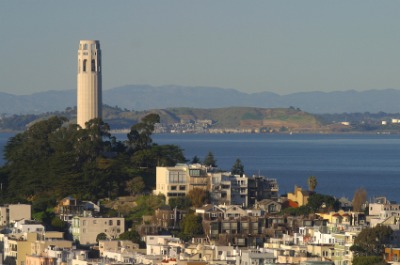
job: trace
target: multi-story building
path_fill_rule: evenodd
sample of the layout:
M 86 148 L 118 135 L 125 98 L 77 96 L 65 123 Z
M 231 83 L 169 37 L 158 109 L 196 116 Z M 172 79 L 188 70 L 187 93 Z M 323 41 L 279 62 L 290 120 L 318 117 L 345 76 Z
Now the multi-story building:
M 29 220 L 31 219 L 31 205 L 27 204 L 8 204 L 10 205 L 6 205 L 0 206 L 0 226 L 7 226 L 16 222 L 17 221 L 22 219 Z
M 166 198 L 166 202 L 168 205 L 170 198 L 177 198 L 182 197 L 188 194 L 190 190 L 196 188 L 200 189 L 207 190 L 208 186 L 208 181 L 207 168 L 199 164 L 188 165 L 184 164 L 179 164 L 174 167 L 156 167 L 156 189 L 154 190 L 154 194 L 163 194 Z
M 11 234 L 5 235 L 2 239 L 4 248 L 4 252 L 3 263 L 7 264 L 24 265 L 26 257 L 30 255 L 41 255 L 50 245 L 54 247 L 65 248 L 72 249 L 72 242 L 63 239 L 63 233 L 59 232 L 53 232 L 39 233 L 33 232 L 35 233 Z
M 157 167 L 156 172 L 156 188 L 154 191 L 155 194 L 161 194 L 165 195 L 167 205 L 171 198 L 177 198 L 185 196 L 192 190 L 196 188 L 209 191 L 211 203 L 217 205 L 221 204 L 234 205 L 240 205 L 246 207 L 253 204 L 257 201 L 265 199 L 277 199 L 278 195 L 278 185 L 276 179 L 270 179 L 259 176 L 255 176 L 249 177 L 245 175 L 233 175 L 229 172 L 215 172 L 211 169 L 203 165 L 197 164 L 188 165 L 184 164 L 179 164 L 174 167 Z
M 55 214 L 62 220 L 71 223 L 73 217 L 76 216 L 88 217 L 97 216 L 100 211 L 100 207 L 92 202 L 88 201 L 81 201 L 73 197 L 69 196 L 60 201 L 55 209 Z
M 81 245 L 86 245 L 97 244 L 96 239 L 98 235 L 102 233 L 106 234 L 108 238 L 113 239 L 117 238 L 121 234 L 125 231 L 125 222 L 124 218 L 115 217 L 113 218 L 105 218 L 83 217 L 74 217 L 72 221 L 72 235 L 74 241 L 79 241 Z

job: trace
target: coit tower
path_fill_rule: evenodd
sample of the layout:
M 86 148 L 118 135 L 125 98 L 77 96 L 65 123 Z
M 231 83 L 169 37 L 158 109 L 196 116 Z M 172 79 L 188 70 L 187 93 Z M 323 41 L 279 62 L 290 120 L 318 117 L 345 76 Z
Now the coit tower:
M 101 118 L 102 114 L 102 85 L 101 62 L 101 57 L 100 42 L 97 40 L 81 40 L 79 45 L 78 54 L 78 63 L 77 86 L 77 124 L 84 128 L 85 128 L 85 123 L 90 120 L 96 118 Z

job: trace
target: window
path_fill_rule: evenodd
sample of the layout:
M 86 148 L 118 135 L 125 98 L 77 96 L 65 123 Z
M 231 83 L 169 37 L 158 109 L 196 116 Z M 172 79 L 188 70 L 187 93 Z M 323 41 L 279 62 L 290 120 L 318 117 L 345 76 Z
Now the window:
M 93 220 L 93 224 L 96 224 L 97 222 L 97 220 Z
M 91 61 L 91 71 L 94 72 L 96 71 L 96 66 L 95 61 L 93 58 Z
M 88 44 L 84 44 L 83 47 L 84 50 L 88 50 Z
M 121 225 L 121 221 L 119 220 L 117 220 L 117 226 L 120 226 Z
M 201 172 L 200 169 L 190 169 L 189 171 L 189 175 L 193 177 L 197 177 L 201 176 Z
M 185 181 L 185 173 L 181 171 L 170 171 L 169 174 L 169 183 L 184 183 Z
M 113 221 L 111 220 L 109 220 L 109 225 L 112 226 L 113 225 Z
M 83 72 L 86 72 L 86 69 L 87 59 L 84 59 L 83 62 Z

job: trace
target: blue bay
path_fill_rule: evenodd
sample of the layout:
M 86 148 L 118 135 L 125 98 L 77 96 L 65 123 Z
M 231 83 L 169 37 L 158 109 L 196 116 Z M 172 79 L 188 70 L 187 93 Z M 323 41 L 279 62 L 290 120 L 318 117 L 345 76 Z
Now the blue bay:
M 307 178 L 311 175 L 316 176 L 318 181 L 316 192 L 333 195 L 337 197 L 345 196 L 351 199 L 356 189 L 362 187 L 366 189 L 369 197 L 386 195 L 390 200 L 400 201 L 400 135 L 281 135 L 259 134 L 158 134 L 153 136 L 154 142 L 161 144 L 177 144 L 183 149 L 187 159 L 191 159 L 196 155 L 202 160 L 209 151 L 213 152 L 219 168 L 229 171 L 236 159 L 240 158 L 245 167 L 246 175 L 260 174 L 264 176 L 277 179 L 280 186 L 280 193 L 282 194 L 293 190 L 294 184 L 307 188 Z M 0 149 L 2 150 L 8 139 L 12 134 L 4 134 L 0 135 Z M 125 135 L 117 135 L 118 139 L 125 140 Z M 4 163 L 1 156 L 0 164 Z

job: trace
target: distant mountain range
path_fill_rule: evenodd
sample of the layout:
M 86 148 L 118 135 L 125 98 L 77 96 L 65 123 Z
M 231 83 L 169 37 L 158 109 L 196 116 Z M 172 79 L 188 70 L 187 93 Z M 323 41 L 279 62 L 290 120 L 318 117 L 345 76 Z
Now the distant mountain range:
M 156 87 L 147 85 L 129 85 L 103 91 L 103 103 L 108 105 L 136 111 L 154 109 L 161 109 L 175 107 L 206 108 L 218 108 L 239 106 L 266 108 L 282 108 L 295 107 L 310 113 L 321 114 L 321 113 L 368 112 L 375 113 L 379 112 L 400 113 L 400 90 L 392 89 L 374 90 L 359 92 L 355 90 L 331 92 L 310 92 L 294 93 L 287 95 L 280 95 L 270 92 L 246 93 L 231 89 L 211 87 L 160 86 Z M 45 112 L 62 111 L 69 107 L 76 107 L 76 90 L 67 90 L 63 91 L 50 91 L 18 96 L 0 92 L 0 113 L 9 114 L 44 113 Z

